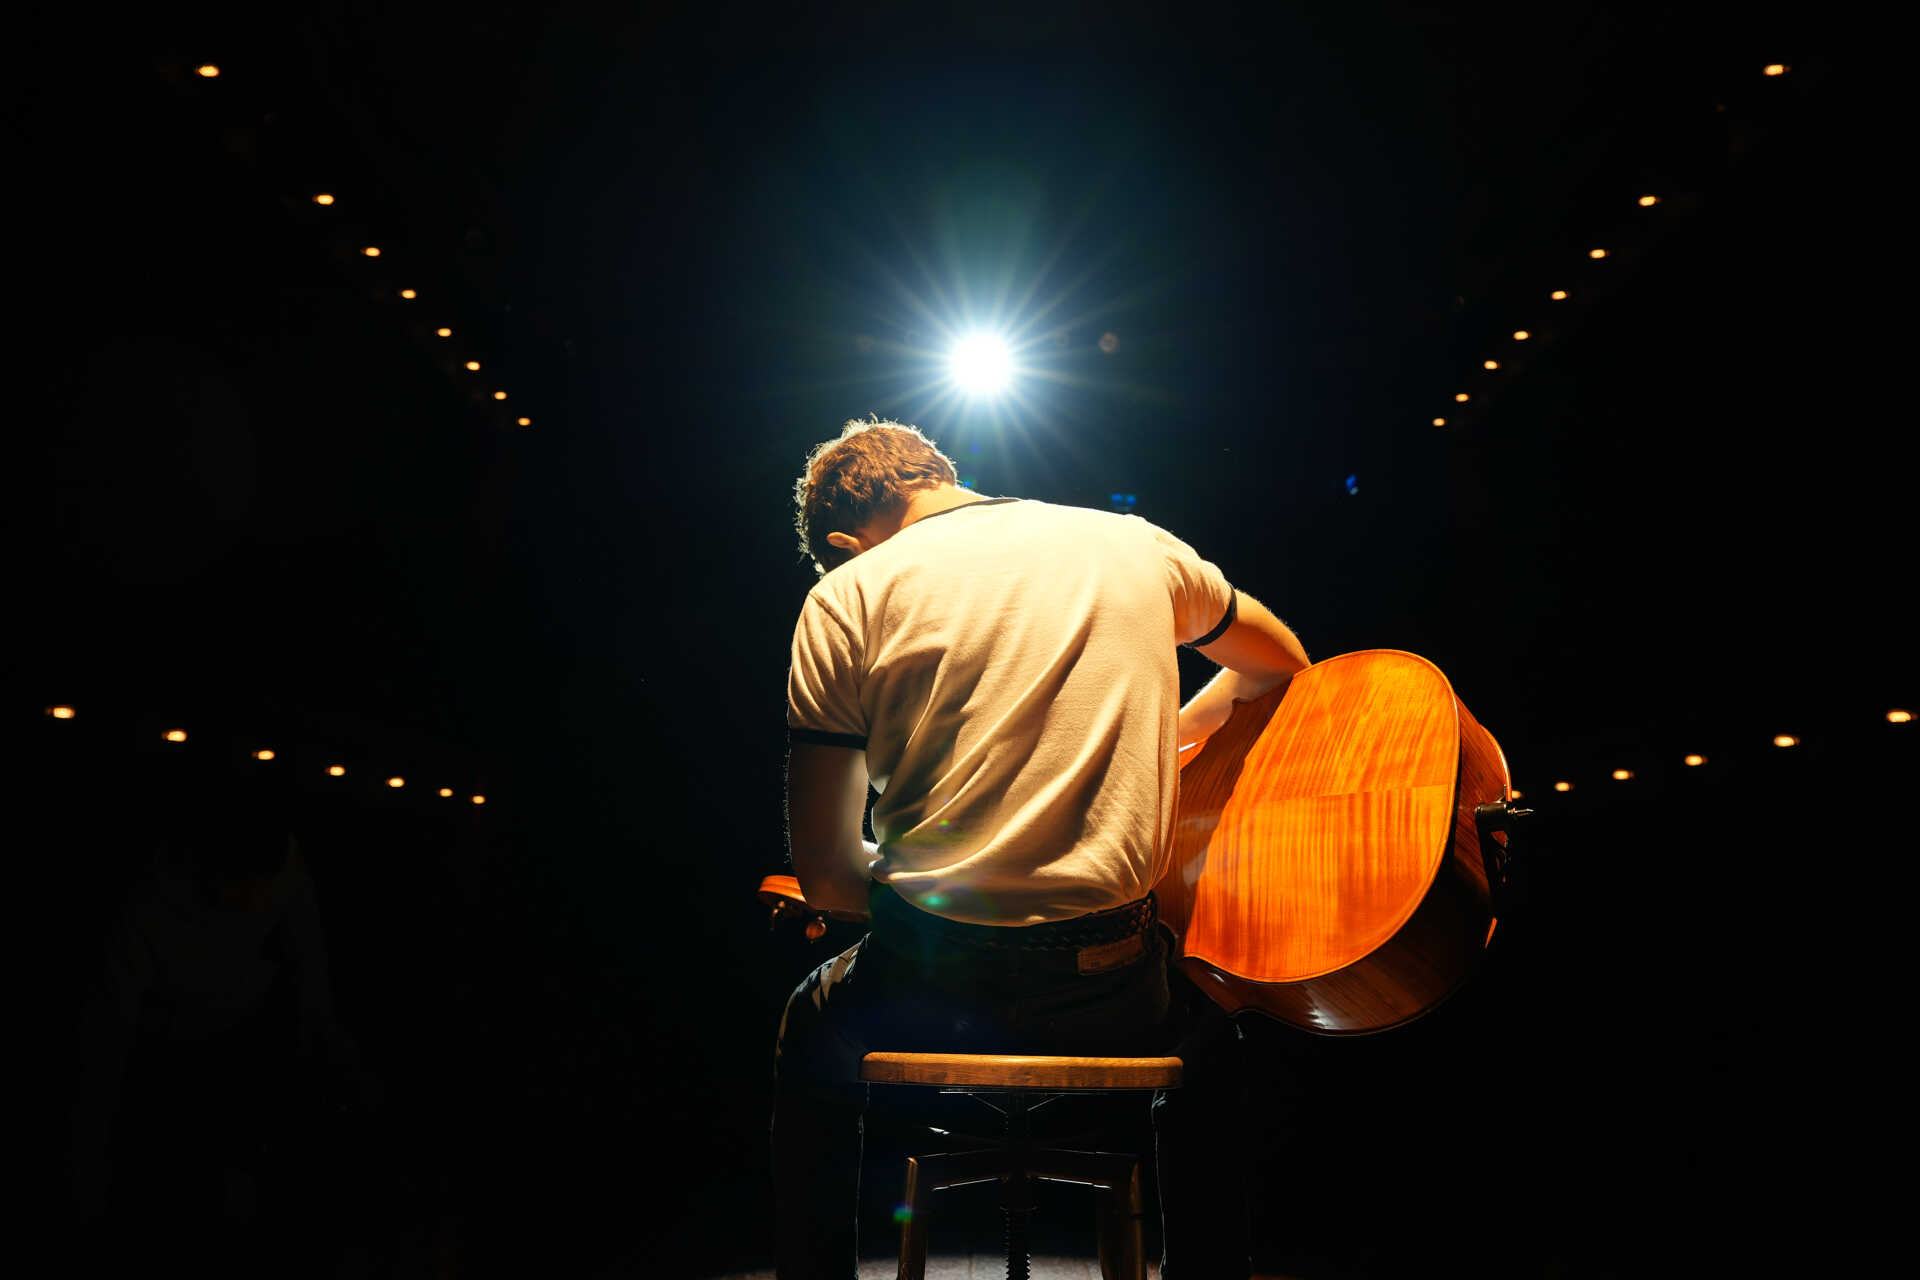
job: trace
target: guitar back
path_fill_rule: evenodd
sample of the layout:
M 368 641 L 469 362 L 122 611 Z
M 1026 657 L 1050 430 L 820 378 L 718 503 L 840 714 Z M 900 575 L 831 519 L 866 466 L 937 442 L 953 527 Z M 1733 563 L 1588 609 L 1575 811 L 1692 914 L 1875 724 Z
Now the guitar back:
M 1227 724 L 1183 760 L 1172 864 L 1157 888 L 1163 918 L 1182 939 L 1180 967 L 1230 1012 L 1252 1006 L 1300 1028 L 1328 1035 L 1377 1031 L 1409 1020 L 1437 1004 L 1473 970 L 1494 926 L 1473 807 L 1509 797 L 1505 759 L 1432 664 L 1408 652 L 1370 650 L 1329 659 L 1300 672 L 1285 687 L 1235 709 Z

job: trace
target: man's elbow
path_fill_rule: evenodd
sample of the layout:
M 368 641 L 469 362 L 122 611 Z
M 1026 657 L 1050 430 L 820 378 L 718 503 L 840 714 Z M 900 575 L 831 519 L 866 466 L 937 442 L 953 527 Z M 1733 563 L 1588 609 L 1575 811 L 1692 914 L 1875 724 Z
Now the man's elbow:
M 866 910 L 866 869 L 855 865 L 858 860 L 841 842 L 824 843 L 790 839 L 789 849 L 792 865 L 803 896 L 810 907 L 843 915 L 852 914 L 864 915 Z M 861 847 L 857 837 L 850 842 L 855 850 Z

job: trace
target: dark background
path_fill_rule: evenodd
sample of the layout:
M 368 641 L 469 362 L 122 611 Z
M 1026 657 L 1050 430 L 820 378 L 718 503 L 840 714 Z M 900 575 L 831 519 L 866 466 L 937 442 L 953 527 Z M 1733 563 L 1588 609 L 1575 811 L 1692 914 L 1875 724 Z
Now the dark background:
M 336 3 L 110 26 L 49 17 L 27 29 L 12 199 L 18 345 L 9 738 L 32 758 L 15 800 L 56 1013 L 84 963 L 90 921 L 149 840 L 153 798 L 183 758 L 207 777 L 278 768 L 298 793 L 344 1017 L 450 1174 L 471 1273 L 717 1275 L 769 1265 L 765 1138 L 772 1035 L 786 991 L 852 933 L 770 935 L 751 889 L 784 866 L 782 709 L 790 625 L 814 574 L 795 551 L 790 489 L 808 447 L 868 412 L 920 424 L 981 492 L 1131 509 L 1182 536 L 1293 625 L 1314 658 L 1384 646 L 1430 657 L 1505 749 L 1531 817 L 1532 901 L 1485 975 L 1413 1028 L 1367 1041 L 1313 1042 L 1249 1017 L 1257 1263 L 1286 1274 L 1621 1274 L 1824 1257 L 1855 1237 L 1838 1140 L 1875 942 L 1859 871 L 1911 850 L 1913 733 L 1884 715 L 1911 706 L 1911 438 L 1894 396 L 1898 241 L 1883 106 L 1804 6 L 1295 4 L 1178 16 L 1137 4 L 589 8 Z M 996 407 L 966 405 L 940 385 L 946 338 L 972 320 L 1015 330 L 1030 374 Z M 880 1125 L 869 1166 L 882 1231 L 900 1149 Z

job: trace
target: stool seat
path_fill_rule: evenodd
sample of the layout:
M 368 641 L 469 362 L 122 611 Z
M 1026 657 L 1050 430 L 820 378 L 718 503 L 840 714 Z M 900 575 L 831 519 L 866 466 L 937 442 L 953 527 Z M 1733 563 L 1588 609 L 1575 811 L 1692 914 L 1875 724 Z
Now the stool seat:
M 1096 1057 L 885 1052 L 869 1052 L 861 1062 L 859 1077 L 865 1083 L 912 1085 L 974 1090 L 1030 1090 L 1054 1092 L 1155 1090 L 1180 1086 L 1183 1064 L 1179 1057 Z
M 1010 1280 L 1028 1276 L 1027 1220 L 1033 1210 L 1032 1183 L 1037 1180 L 1083 1184 L 1095 1188 L 1100 1267 L 1103 1280 L 1145 1280 L 1142 1240 L 1143 1203 L 1138 1158 L 1129 1154 L 1036 1147 L 1029 1122 L 1030 1113 L 1062 1094 L 1157 1090 L 1181 1086 L 1184 1062 L 1178 1057 L 1098 1057 L 894 1052 L 876 1051 L 863 1056 L 858 1075 L 863 1083 L 937 1088 L 948 1093 L 1005 1095 L 1005 1107 L 986 1103 L 1006 1118 L 1006 1136 L 1000 1148 L 908 1157 L 901 1209 L 900 1280 L 924 1280 L 932 1191 L 984 1181 L 1000 1181 Z

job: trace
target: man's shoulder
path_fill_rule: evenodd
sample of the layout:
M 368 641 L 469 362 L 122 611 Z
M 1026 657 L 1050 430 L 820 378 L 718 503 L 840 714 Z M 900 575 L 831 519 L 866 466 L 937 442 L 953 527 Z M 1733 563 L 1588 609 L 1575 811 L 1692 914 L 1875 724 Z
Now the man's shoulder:
M 888 543 L 834 571 L 849 574 L 836 593 L 844 596 L 864 585 L 887 581 L 899 571 L 916 567 L 930 548 L 948 549 L 973 543 L 985 534 L 991 539 L 1014 539 L 1024 546 L 1057 545 L 1062 542 L 1144 545 L 1154 537 L 1158 528 L 1137 516 L 1096 508 L 1021 497 L 974 504 L 924 522 L 932 537 Z
M 1144 530 L 1149 526 L 1139 517 L 1091 507 L 1051 502 L 1035 499 L 1023 499 L 1002 505 L 996 514 L 1007 519 L 1040 522 L 1120 533 L 1124 531 Z
M 811 611 L 822 611 L 836 617 L 844 616 L 851 594 L 853 562 L 849 561 L 827 572 L 811 585 L 802 600 L 801 611 L 803 615 Z
M 1136 551 L 1151 547 L 1167 533 L 1158 526 L 1137 514 L 1111 511 L 1091 507 L 1062 506 L 1053 508 L 1058 513 L 1058 527 L 1075 537 L 1104 539 L 1110 544 L 1128 547 Z

